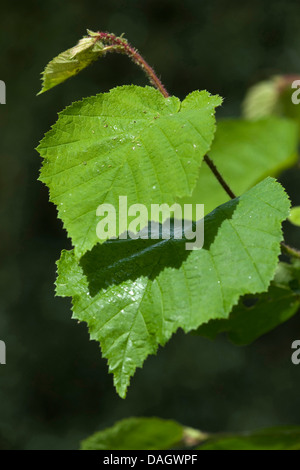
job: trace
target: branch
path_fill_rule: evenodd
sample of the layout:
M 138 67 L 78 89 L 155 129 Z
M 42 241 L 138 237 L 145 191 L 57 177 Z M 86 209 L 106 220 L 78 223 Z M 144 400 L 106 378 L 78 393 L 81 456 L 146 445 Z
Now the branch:
M 111 33 L 102 32 L 98 32 L 95 40 L 99 40 L 112 46 L 114 46 L 114 51 L 123 53 L 130 57 L 133 61 L 136 64 L 145 72 L 148 77 L 149 81 L 158 89 L 165 98 L 169 98 L 169 94 L 164 86 L 152 68 L 139 53 L 139 52 L 130 45 L 126 39 L 117 37 Z M 231 189 L 219 172 L 217 168 L 211 159 L 205 154 L 204 160 L 220 184 L 231 199 L 237 198 Z
M 139 53 L 139 52 L 130 45 L 126 39 L 116 37 L 114 34 L 102 32 L 98 32 L 97 38 L 103 42 L 107 42 L 111 45 L 119 47 L 115 51 L 123 53 L 129 56 L 133 61 L 137 65 L 145 72 L 148 77 L 150 81 L 161 93 L 165 98 L 169 98 L 169 94 L 156 74 L 153 69 L 145 60 Z
M 300 251 L 292 247 L 291 247 L 283 242 L 281 242 L 281 246 L 282 252 L 290 256 L 300 259 Z
M 134 63 L 140 67 L 146 74 L 151 84 L 157 88 L 165 98 L 169 98 L 169 94 L 151 66 L 144 59 L 137 50 L 132 47 L 125 38 L 117 37 L 113 34 L 104 32 L 97 32 L 96 41 L 99 40 L 112 46 L 112 51 L 124 53 L 132 59 Z M 220 184 L 231 199 L 235 199 L 236 196 L 219 172 L 216 166 L 209 156 L 205 154 L 204 160 Z M 282 252 L 290 256 L 300 259 L 300 251 L 287 245 L 282 241 L 281 246 Z
M 235 199 L 237 197 L 236 196 L 230 188 L 219 172 L 217 168 L 213 162 L 208 156 L 209 155 L 205 155 L 204 158 L 204 160 L 218 181 L 229 196 L 231 199 Z

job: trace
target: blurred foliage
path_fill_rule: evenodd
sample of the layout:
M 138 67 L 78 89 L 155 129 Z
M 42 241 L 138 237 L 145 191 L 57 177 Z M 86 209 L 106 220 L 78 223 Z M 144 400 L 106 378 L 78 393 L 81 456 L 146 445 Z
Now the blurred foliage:
M 124 32 L 129 41 L 140 50 L 161 77 L 169 92 L 182 99 L 194 89 L 206 89 L 226 98 L 218 117 L 238 117 L 245 92 L 253 84 L 279 74 L 300 74 L 300 58 L 299 2 L 282 0 L 221 1 L 137 0 L 85 1 L 84 0 L 2 2 L 0 22 L 1 63 L 0 78 L 7 84 L 7 105 L 0 105 L 0 165 L 1 257 L 0 338 L 7 344 L 7 365 L 0 367 L 0 449 L 77 449 L 79 441 L 99 429 L 127 416 L 158 416 L 175 419 L 188 425 L 208 431 L 240 431 L 287 424 L 299 424 L 300 388 L 300 369 L 291 363 L 291 342 L 299 338 L 300 318 L 296 317 L 247 348 L 237 348 L 221 337 L 215 342 L 178 333 L 159 354 L 147 360 L 143 372 L 139 371 L 125 402 L 116 396 L 106 365 L 95 342 L 88 342 L 87 326 L 71 321 L 70 301 L 54 297 L 55 262 L 62 248 L 70 247 L 45 187 L 37 181 L 40 159 L 34 149 L 44 134 L 55 121 L 57 112 L 74 101 L 121 84 L 147 84 L 143 73 L 124 56 L 116 55 L 93 65 L 80 75 L 42 96 L 35 97 L 40 88 L 40 73 L 51 58 L 74 44 L 87 28 L 112 31 L 118 35 Z M 290 195 L 294 206 L 300 206 L 299 165 L 283 174 L 280 179 Z M 286 221 L 285 226 L 287 242 L 299 248 L 299 229 Z
M 286 427 L 278 427 L 266 429 L 251 433 L 246 433 L 238 435 L 226 435 L 214 438 L 198 448 L 201 450 L 300 450 L 300 428 L 295 426 L 291 427 Z
M 288 427 L 284 426 L 259 430 L 252 433 L 245 432 L 240 434 L 207 434 L 193 428 L 187 428 L 174 421 L 161 419 L 160 418 L 130 418 L 117 422 L 110 428 L 97 432 L 83 441 L 81 444 L 81 450 L 161 450 L 165 449 L 228 450 L 300 450 L 300 426 L 295 426 Z
M 300 206 L 296 206 L 298 207 L 293 207 L 290 214 L 289 221 L 293 224 L 297 226 L 300 226 Z
M 265 333 L 284 322 L 297 313 L 300 307 L 300 261 L 295 259 L 290 263 L 279 263 L 277 269 L 274 280 L 271 283 L 268 291 L 259 296 L 256 295 L 243 297 L 233 309 L 230 315 L 229 319 L 222 319 L 212 320 L 198 329 L 197 333 L 209 338 L 214 339 L 220 332 L 227 332 L 229 338 L 234 344 L 241 345 L 250 344 Z
M 129 418 L 115 423 L 112 427 L 96 433 L 85 440 L 81 444 L 81 450 L 138 450 L 159 449 L 161 450 L 173 448 L 182 441 L 184 433 L 184 429 L 180 424 L 170 420 L 164 420 L 157 418 Z

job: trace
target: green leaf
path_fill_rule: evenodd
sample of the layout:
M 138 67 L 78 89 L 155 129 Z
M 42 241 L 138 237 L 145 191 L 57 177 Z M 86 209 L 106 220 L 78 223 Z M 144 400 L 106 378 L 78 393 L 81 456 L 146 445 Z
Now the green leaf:
M 281 116 L 295 120 L 295 122 L 298 126 L 298 135 L 300 130 L 300 107 L 298 102 L 299 98 L 298 86 L 297 83 L 293 86 L 293 81 L 299 81 L 300 75 L 283 75 L 273 77 L 266 81 L 260 82 L 249 89 L 243 103 L 243 115 L 246 119 L 257 120 L 270 116 Z
M 300 450 L 300 426 L 291 426 L 289 427 L 277 427 L 254 432 L 237 435 L 225 435 L 220 437 L 216 437 L 211 440 L 206 441 L 203 445 L 199 447 L 199 450 Z
M 179 444 L 183 437 L 184 429 L 182 426 L 174 421 L 155 418 L 129 418 L 115 423 L 112 427 L 96 433 L 85 440 L 81 444 L 81 450 L 150 450 L 161 449 L 159 450 L 169 449 Z
M 128 205 L 142 203 L 149 210 L 152 203 L 163 204 L 172 204 L 176 198 L 191 194 L 198 177 L 198 170 L 204 155 L 209 149 L 214 136 L 215 126 L 214 109 L 222 103 L 219 96 L 212 96 L 206 91 L 192 93 L 181 103 L 177 97 L 165 98 L 158 91 L 151 87 L 124 86 L 116 88 L 109 92 L 85 99 L 72 105 L 59 114 L 59 119 L 42 141 L 38 149 L 44 160 L 40 178 L 50 188 L 50 199 L 57 205 L 59 215 L 73 243 L 77 255 L 81 255 L 100 242 L 95 230 L 100 218 L 95 214 L 99 204 L 112 204 L 116 210 L 117 219 L 127 231 L 125 211 L 119 211 L 119 196 L 123 195 L 128 197 Z M 117 230 L 116 237 L 125 229 Z
M 76 46 L 63 52 L 49 62 L 42 74 L 42 90 L 37 94 L 41 94 L 63 82 L 69 78 L 78 74 L 78 73 L 107 52 L 112 47 L 108 46 L 104 46 L 99 40 L 96 40 L 95 33 L 88 31 L 89 35 L 82 38 Z
M 277 285 L 290 287 L 295 293 L 300 293 L 300 259 L 292 259 L 290 264 L 281 262 L 278 266 L 276 272 L 274 281 Z
M 288 219 L 291 223 L 297 226 L 300 226 L 300 206 L 296 206 L 291 209 L 291 211 L 290 215 Z
M 186 332 L 197 329 L 200 325 L 214 318 L 227 318 L 232 308 L 243 294 L 266 291 L 275 271 L 280 250 L 279 242 L 282 238 L 281 223 L 289 214 L 289 201 L 282 187 L 273 178 L 268 178 L 237 199 L 231 201 L 218 208 L 205 218 L 205 241 L 203 249 L 191 251 L 185 249 L 185 239 L 157 240 L 113 240 L 96 246 L 78 262 L 74 252 L 63 251 L 58 267 L 57 295 L 73 297 L 73 317 L 88 323 L 91 338 L 100 341 L 103 355 L 108 359 L 109 369 L 114 375 L 114 382 L 120 396 L 124 397 L 131 377 L 149 354 L 155 353 L 159 344 L 164 345 L 175 331 L 180 327 Z
M 236 195 L 242 194 L 267 176 L 276 176 L 284 169 L 293 165 L 297 160 L 297 147 L 298 143 L 297 126 L 292 120 L 274 118 L 270 118 L 256 122 L 237 120 L 228 120 L 218 121 L 216 133 L 209 155 L 216 165 L 219 171 Z M 228 195 L 220 185 L 207 166 L 203 165 L 200 170 L 198 181 L 191 197 L 180 200 L 180 204 L 189 203 L 205 203 L 205 213 L 208 213 L 216 207 L 229 199 Z
M 212 320 L 202 326 L 197 330 L 197 334 L 213 339 L 220 333 L 227 332 L 229 339 L 234 343 L 238 345 L 244 345 L 252 342 L 264 334 L 270 331 L 296 314 L 300 307 L 300 266 L 296 267 L 296 263 L 292 266 L 285 263 L 280 263 L 274 280 L 271 285 L 267 293 L 264 293 L 259 296 L 248 296 L 240 301 L 238 305 L 234 307 L 228 319 L 216 320 Z
M 258 120 L 274 114 L 278 114 L 280 109 L 280 92 L 281 88 L 280 85 L 282 82 L 282 77 L 277 76 L 256 84 L 248 90 L 243 103 L 243 114 L 246 119 L 254 120 Z
M 266 117 L 271 116 L 299 117 L 299 112 L 292 100 L 292 95 L 296 90 L 292 87 L 293 81 L 299 79 L 299 75 L 279 75 L 258 83 L 256 84 L 247 91 L 243 104 L 243 115 L 246 119 L 253 120 L 259 120 Z
M 208 434 L 196 429 L 185 427 L 172 420 L 166 420 L 158 418 L 129 418 L 121 421 L 117 422 L 111 427 L 96 433 L 81 442 L 81 450 L 160 450 L 194 448 L 197 446 L 196 450 L 300 450 L 300 426 L 284 426 L 265 429 L 252 432 L 235 434 Z

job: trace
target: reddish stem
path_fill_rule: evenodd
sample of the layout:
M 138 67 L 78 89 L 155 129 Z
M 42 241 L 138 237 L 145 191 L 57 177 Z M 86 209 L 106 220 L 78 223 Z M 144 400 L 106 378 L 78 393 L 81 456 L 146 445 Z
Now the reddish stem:
M 135 48 L 134 48 L 124 39 L 116 37 L 114 34 L 102 32 L 98 32 L 97 38 L 112 45 L 118 46 L 120 52 L 124 53 L 130 57 L 133 61 L 135 63 L 142 68 L 148 77 L 150 81 L 162 94 L 165 98 L 169 98 L 169 94 L 157 76 L 153 69 L 144 59 Z
M 300 251 L 292 247 L 291 247 L 283 242 L 281 242 L 281 247 L 283 252 L 288 255 L 296 258 L 300 259 Z
M 126 39 L 120 38 L 111 33 L 102 32 L 98 31 L 95 41 L 99 40 L 110 45 L 115 46 L 115 51 L 118 51 L 127 55 L 133 60 L 133 62 L 142 68 L 148 77 L 150 81 L 161 93 L 166 99 L 170 96 L 162 83 L 157 76 L 153 69 L 136 50 L 128 43 Z M 215 165 L 211 159 L 205 154 L 204 160 L 210 169 L 230 198 L 234 199 L 236 196 L 225 181 Z
M 233 191 L 231 189 L 222 176 L 219 172 L 216 166 L 212 160 L 210 159 L 208 155 L 205 155 L 204 158 L 205 163 L 206 163 L 220 184 L 231 199 L 235 199 L 237 197 Z

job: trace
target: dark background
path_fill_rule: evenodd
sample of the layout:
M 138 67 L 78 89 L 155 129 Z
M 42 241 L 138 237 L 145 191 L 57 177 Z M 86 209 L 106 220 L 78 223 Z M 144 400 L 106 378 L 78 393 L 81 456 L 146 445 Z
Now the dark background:
M 148 83 L 141 71 L 124 56 L 112 55 L 88 68 L 78 76 L 44 95 L 35 97 L 40 88 L 40 73 L 48 61 L 62 51 L 76 44 L 87 28 L 123 34 L 136 46 L 161 77 L 169 92 L 182 98 L 195 89 L 205 89 L 225 96 L 225 103 L 218 115 L 239 116 L 241 101 L 247 88 L 257 81 L 277 73 L 300 73 L 300 1 L 216 0 L 152 0 L 102 1 L 48 0 L 50 1 L 1 2 L 0 21 L 0 78 L 7 84 L 7 105 L 0 105 L 0 337 L 7 345 L 7 365 L 0 367 L 0 449 L 78 449 L 79 441 L 93 432 L 128 416 L 157 416 L 177 419 L 183 424 L 209 431 L 250 430 L 271 425 L 300 424 L 300 368 L 291 364 L 291 342 L 300 338 L 300 319 L 296 317 L 249 347 L 237 348 L 222 337 L 215 342 L 179 333 L 155 356 L 150 357 L 134 377 L 126 400 L 120 399 L 115 392 L 97 343 L 89 341 L 86 325 L 71 320 L 70 300 L 54 297 L 55 264 L 62 248 L 69 248 L 69 242 L 56 215 L 55 207 L 49 203 L 47 189 L 37 180 L 40 160 L 35 148 L 43 135 L 55 121 L 57 112 L 73 101 L 119 85 L 132 83 L 142 85 Z M 294 203 L 300 205 L 299 170 L 293 169 L 281 177 Z M 299 246 L 299 230 L 288 228 L 288 242 Z

